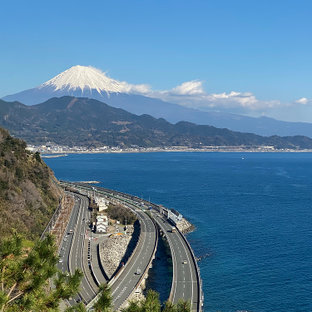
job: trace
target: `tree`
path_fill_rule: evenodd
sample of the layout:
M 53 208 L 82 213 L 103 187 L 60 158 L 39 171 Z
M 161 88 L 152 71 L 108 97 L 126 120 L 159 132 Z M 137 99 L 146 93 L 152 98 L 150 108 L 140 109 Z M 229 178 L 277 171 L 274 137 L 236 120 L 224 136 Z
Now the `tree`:
M 19 235 L 15 234 L 10 238 L 2 241 L 0 245 L 0 312 L 31 311 L 58 311 L 59 304 L 62 300 L 67 299 L 77 293 L 82 274 L 78 269 L 72 276 L 61 272 L 57 268 L 58 257 L 56 255 L 56 249 L 53 237 L 49 235 L 42 241 L 37 240 L 32 250 L 28 251 L 22 248 L 22 240 Z M 53 279 L 53 288 L 49 283 Z
M 162 310 L 164 312 L 177 312 L 177 308 L 173 303 L 168 300 L 169 301 L 166 301 L 164 306 Z
M 99 288 L 101 294 L 98 300 L 94 305 L 93 307 L 95 311 L 100 312 L 108 312 L 112 311 L 112 298 L 110 289 L 107 284 L 101 284 Z
M 156 291 L 152 290 L 149 290 L 147 293 L 146 298 L 143 304 L 143 308 L 142 311 L 145 312 L 160 312 L 161 308 L 161 304 L 159 299 L 159 295 Z
M 165 302 L 164 306 L 161 309 L 161 304 L 159 300 L 159 294 L 153 290 L 149 290 L 145 299 L 145 300 L 138 302 L 140 301 L 132 301 L 127 308 L 123 309 L 122 312 L 161 312 L 159 311 L 166 312 L 191 312 L 191 306 L 189 301 L 186 301 L 182 299 L 180 299 L 176 305 L 169 301 L 169 300 Z
M 35 151 L 34 157 L 35 155 L 35 159 L 39 162 L 41 162 L 40 152 L 39 154 L 38 150 L 36 153 Z
M 191 310 L 191 306 L 190 301 L 186 301 L 182 299 L 180 299 L 177 304 L 177 312 L 190 312 Z
M 122 310 L 122 312 L 141 312 L 142 310 L 142 308 L 139 302 L 137 301 L 132 301 L 130 302 L 128 307 Z
M 15 233 L 11 238 L 4 240 L 0 243 L 0 312 L 35 311 L 45 311 L 54 312 L 59 311 L 59 306 L 62 300 L 68 299 L 77 293 L 83 273 L 78 270 L 72 275 L 60 272 L 56 266 L 58 259 L 53 237 L 49 235 L 43 241 L 37 240 L 31 250 L 27 250 L 22 247 L 22 238 Z M 177 305 L 167 302 L 162 310 L 158 293 L 150 289 L 147 294 L 146 299 L 141 302 L 131 302 L 128 308 L 124 309 L 123 312 L 190 312 L 190 302 L 180 300 Z M 99 299 L 92 308 L 97 312 L 112 312 L 112 298 L 110 290 L 106 283 L 100 286 L 100 294 Z M 87 308 L 81 303 L 65 310 L 67 312 L 85 312 Z

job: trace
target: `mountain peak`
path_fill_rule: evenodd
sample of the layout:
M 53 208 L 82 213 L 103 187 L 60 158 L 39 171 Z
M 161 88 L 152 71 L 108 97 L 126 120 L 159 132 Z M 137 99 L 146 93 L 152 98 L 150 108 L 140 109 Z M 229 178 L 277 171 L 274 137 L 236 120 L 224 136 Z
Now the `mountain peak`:
M 40 85 L 39 88 L 52 87 L 55 91 L 60 90 L 74 91 L 78 89 L 83 90 L 95 90 L 99 93 L 105 92 L 107 93 L 114 92 L 118 93 L 123 92 L 127 92 L 127 84 L 110 78 L 107 76 L 100 70 L 91 66 L 85 66 L 77 65 L 68 69 L 46 82 Z

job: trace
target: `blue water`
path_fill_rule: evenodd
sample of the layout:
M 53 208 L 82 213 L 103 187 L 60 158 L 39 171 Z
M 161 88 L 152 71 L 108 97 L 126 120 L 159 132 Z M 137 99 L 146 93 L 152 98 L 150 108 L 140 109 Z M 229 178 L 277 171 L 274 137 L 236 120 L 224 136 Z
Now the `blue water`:
M 100 180 L 102 186 L 137 195 L 178 210 L 188 218 L 197 228 L 188 238 L 197 256 L 209 254 L 208 257 L 199 262 L 205 297 L 204 310 L 214 312 L 218 311 L 227 312 L 241 310 L 258 312 L 312 311 L 312 191 L 312 154 L 306 153 L 163 153 L 119 154 L 72 155 L 63 158 L 45 159 L 46 163 L 52 168 L 58 178 L 72 181 L 83 180 Z

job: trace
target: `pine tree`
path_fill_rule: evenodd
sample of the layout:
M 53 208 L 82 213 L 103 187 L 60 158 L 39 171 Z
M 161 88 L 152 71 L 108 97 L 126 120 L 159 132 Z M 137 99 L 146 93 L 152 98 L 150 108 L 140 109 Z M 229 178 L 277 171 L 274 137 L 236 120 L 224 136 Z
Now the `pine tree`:
M 178 302 L 177 307 L 177 312 L 190 312 L 191 310 L 191 306 L 190 301 L 186 301 L 182 299 L 181 298 Z
M 99 286 L 101 294 L 99 300 L 95 303 L 93 307 L 96 312 L 111 312 L 112 310 L 112 298 L 110 290 L 106 283 Z
M 177 312 L 177 308 L 173 303 L 168 300 L 169 301 L 166 301 L 163 310 L 162 308 L 162 312 Z
M 146 298 L 143 305 L 143 312 L 160 312 L 161 308 L 161 304 L 159 299 L 159 295 L 156 291 L 150 290 L 147 293 Z
M 58 311 L 60 302 L 63 300 L 68 299 L 72 296 L 77 293 L 82 275 L 78 269 L 72 276 L 61 272 L 57 268 L 58 257 L 56 255 L 56 249 L 53 237 L 49 235 L 42 241 L 36 241 L 33 249 L 27 252 L 22 246 L 22 238 L 15 233 L 12 237 L 1 242 L 0 247 L 0 312 L 27 311 Z M 52 279 L 54 287 L 50 287 Z

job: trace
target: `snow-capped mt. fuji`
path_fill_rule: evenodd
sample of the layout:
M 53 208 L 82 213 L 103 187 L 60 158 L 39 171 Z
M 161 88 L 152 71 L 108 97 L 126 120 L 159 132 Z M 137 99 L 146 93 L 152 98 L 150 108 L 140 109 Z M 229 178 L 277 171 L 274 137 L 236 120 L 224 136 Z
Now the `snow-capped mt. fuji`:
M 11 95 L 5 97 L 2 99 L 9 101 L 19 101 L 28 105 L 32 105 L 41 103 L 53 97 L 69 96 L 94 98 L 99 100 L 104 101 L 112 94 L 145 94 L 148 90 L 148 86 L 143 84 L 136 85 L 121 81 L 116 80 L 109 77 L 99 69 L 89 66 L 76 65 L 68 69 L 51 79 L 35 88 L 27 90 Z
M 149 88 L 145 85 L 134 85 L 123 82 L 110 78 L 104 73 L 100 70 L 96 68 L 89 66 L 85 66 L 77 65 L 68 69 L 46 82 L 42 84 L 37 88 L 41 89 L 47 87 L 53 87 L 55 92 L 59 90 L 62 91 L 74 91 L 81 90 L 82 92 L 87 91 L 95 91 L 100 94 L 104 92 L 108 94 L 111 93 L 143 93 Z
M 61 73 L 50 80 L 40 85 L 39 88 L 40 89 L 47 87 L 52 87 L 55 91 L 60 90 L 74 91 L 78 89 L 82 90 L 95 90 L 99 93 L 106 92 L 108 93 L 113 92 L 127 92 L 126 84 L 110 78 L 106 76 L 103 72 L 93 67 L 89 66 L 82 66 L 78 65 L 70 68 Z

